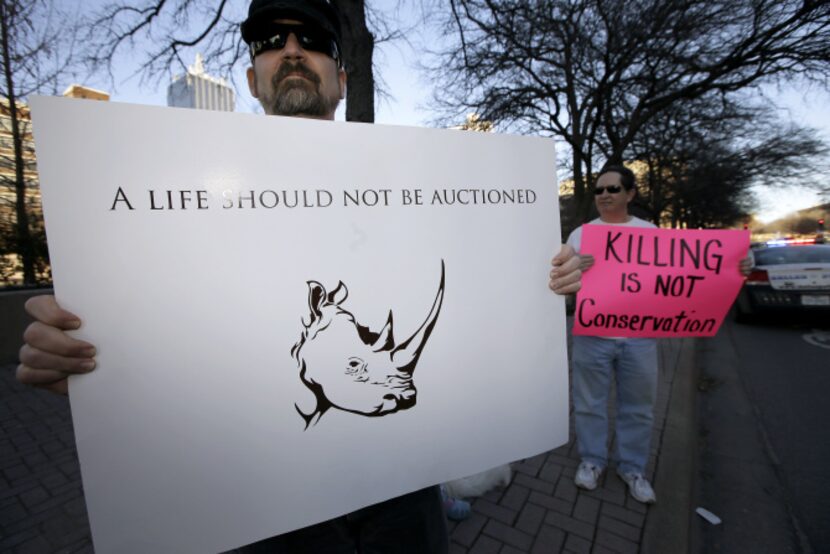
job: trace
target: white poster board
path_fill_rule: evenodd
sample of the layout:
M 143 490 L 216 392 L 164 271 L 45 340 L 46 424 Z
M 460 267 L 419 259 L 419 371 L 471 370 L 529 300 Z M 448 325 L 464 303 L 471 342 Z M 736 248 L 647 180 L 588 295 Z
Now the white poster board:
M 550 259 L 559 249 L 560 235 L 553 141 L 548 139 L 150 107 L 43 97 L 32 99 L 35 139 L 57 300 L 85 322 L 77 335 L 98 347 L 96 372 L 70 380 L 71 404 L 88 510 L 96 549 L 102 552 L 204 552 L 225 550 L 337 516 L 389 498 L 557 447 L 568 439 L 568 390 L 564 301 L 547 288 Z M 395 334 L 381 332 L 392 310 Z

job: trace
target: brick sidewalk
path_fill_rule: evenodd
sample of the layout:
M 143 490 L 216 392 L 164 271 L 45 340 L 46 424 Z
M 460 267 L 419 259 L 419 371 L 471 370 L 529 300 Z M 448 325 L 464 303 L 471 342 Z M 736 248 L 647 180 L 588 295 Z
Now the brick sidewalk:
M 627 493 L 624 483 L 616 476 L 613 467 L 602 476 L 599 487 L 593 492 L 575 488 L 573 480 L 579 461 L 571 420 L 571 441 L 566 445 L 533 458 L 512 464 L 514 477 L 510 485 L 503 490 L 491 492 L 473 502 L 473 514 L 469 519 L 451 526 L 451 553 L 552 553 L 561 552 L 586 553 L 636 553 L 640 551 L 649 508 L 633 500 Z M 680 341 L 662 339 L 659 343 L 660 371 L 651 454 L 646 473 L 652 484 L 661 447 L 669 397 L 680 355 Z M 661 491 L 655 486 L 659 503 Z
M 472 517 L 459 524 L 451 524 L 451 553 L 497 553 L 508 554 L 524 552 L 633 553 L 640 551 L 648 512 L 646 507 L 632 500 L 626 493 L 624 485 L 612 471 L 605 474 L 597 491 L 589 492 L 575 489 L 573 478 L 579 459 L 572 439 L 568 444 L 547 453 L 513 464 L 514 478 L 508 487 L 474 500 Z M 0 367 L 0 540 L 0 553 L 61 553 L 92 552 L 68 402 L 65 398 L 17 384 L 14 378 L 14 366 Z M 660 342 L 660 379 L 651 457 L 647 473 L 652 482 L 661 445 L 669 395 L 679 357 L 678 341 L 664 340 Z M 662 492 L 657 488 L 658 502 Z
M 68 400 L 64 397 L 20 385 L 14 379 L 14 366 L 0 367 L 0 479 L 0 553 L 61 553 L 92 552 L 89 527 L 82 489 Z

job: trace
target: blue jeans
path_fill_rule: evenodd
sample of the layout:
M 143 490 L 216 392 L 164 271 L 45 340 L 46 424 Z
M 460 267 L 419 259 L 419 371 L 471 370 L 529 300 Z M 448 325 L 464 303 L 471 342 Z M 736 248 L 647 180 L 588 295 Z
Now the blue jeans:
M 607 466 L 608 400 L 612 376 L 616 379 L 617 394 L 616 445 L 614 456 L 620 471 L 643 473 L 648 460 L 653 422 L 653 413 L 657 387 L 657 339 L 611 339 L 588 336 L 573 336 L 572 364 L 573 394 L 575 428 L 579 452 L 582 459 L 601 467 Z

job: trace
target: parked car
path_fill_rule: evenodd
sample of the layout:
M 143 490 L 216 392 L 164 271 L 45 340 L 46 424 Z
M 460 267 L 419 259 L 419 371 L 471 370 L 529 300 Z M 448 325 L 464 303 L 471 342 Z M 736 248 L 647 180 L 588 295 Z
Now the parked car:
M 736 300 L 735 307 L 735 316 L 738 321 L 747 321 L 757 314 L 818 312 L 830 314 L 830 244 L 785 244 L 774 244 L 753 248 L 754 266 L 752 272 L 747 278 Z

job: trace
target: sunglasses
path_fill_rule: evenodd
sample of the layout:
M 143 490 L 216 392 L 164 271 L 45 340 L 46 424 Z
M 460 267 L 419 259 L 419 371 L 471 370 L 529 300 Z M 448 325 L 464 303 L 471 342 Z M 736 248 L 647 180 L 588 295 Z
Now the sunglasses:
M 605 191 L 611 194 L 615 194 L 622 191 L 622 186 L 618 185 L 612 185 L 604 187 L 596 187 L 594 190 L 594 194 L 598 196 L 601 195 Z
M 284 48 L 290 34 L 294 34 L 299 44 L 303 49 L 322 53 L 330 57 L 339 63 L 340 53 L 336 42 L 330 34 L 319 28 L 302 25 L 272 23 L 260 34 L 269 36 L 261 40 L 252 40 L 249 46 L 251 59 L 263 52 L 271 50 L 280 50 Z

